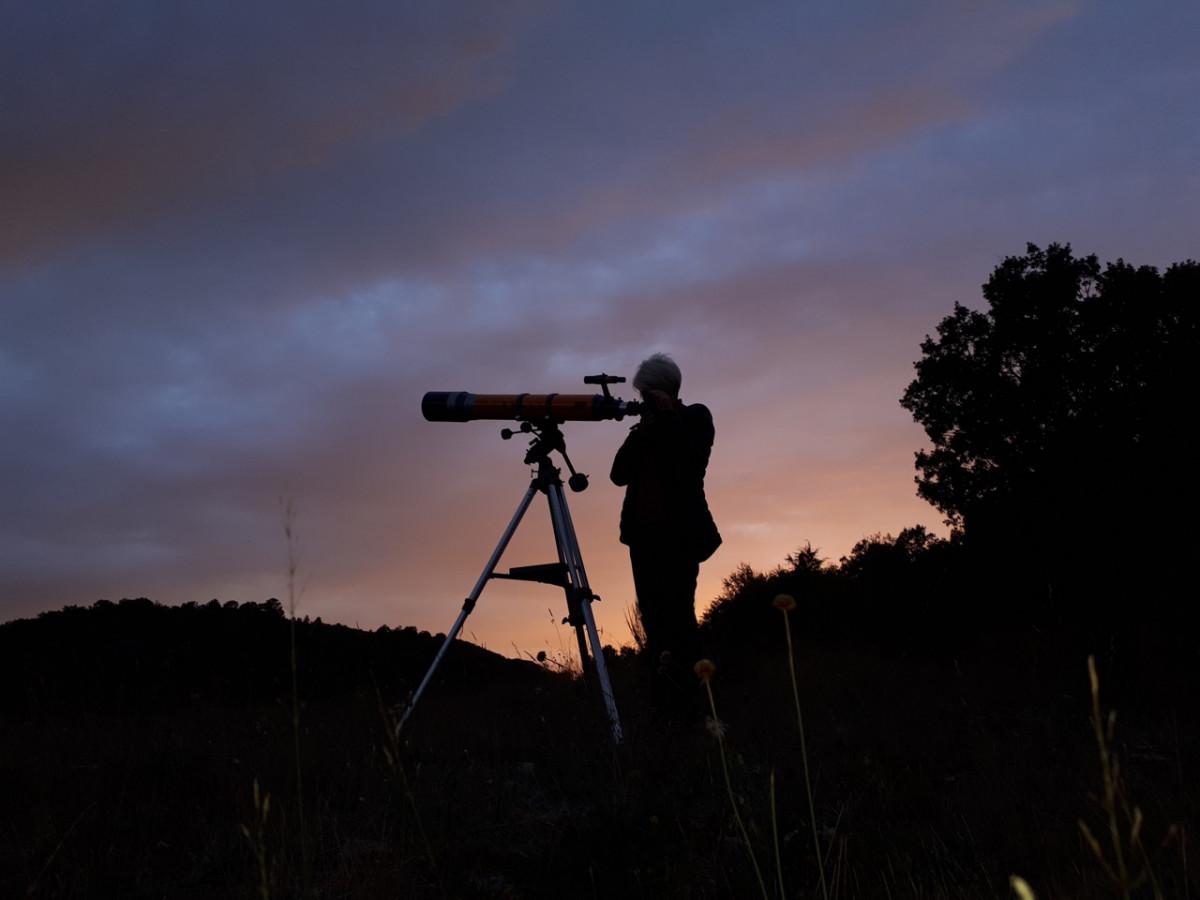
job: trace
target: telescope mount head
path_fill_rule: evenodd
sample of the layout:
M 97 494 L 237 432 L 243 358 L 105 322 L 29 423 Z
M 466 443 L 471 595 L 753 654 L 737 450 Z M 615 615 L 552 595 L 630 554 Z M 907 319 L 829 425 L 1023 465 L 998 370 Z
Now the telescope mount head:
M 580 492 L 588 488 L 588 476 L 576 471 L 568 456 L 565 445 L 565 439 L 559 427 L 559 423 L 551 419 L 546 419 L 539 422 L 525 420 L 520 423 L 519 432 L 534 435 L 524 460 L 527 465 L 537 464 L 539 480 L 558 477 L 558 469 L 554 467 L 550 457 L 551 452 L 558 451 L 571 474 L 567 482 L 573 492 Z M 517 433 L 506 427 L 501 432 L 502 439 L 509 440 Z

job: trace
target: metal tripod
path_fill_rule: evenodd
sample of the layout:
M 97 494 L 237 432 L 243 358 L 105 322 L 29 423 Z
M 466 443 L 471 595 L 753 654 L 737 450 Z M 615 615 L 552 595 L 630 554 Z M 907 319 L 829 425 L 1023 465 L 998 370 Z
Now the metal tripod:
M 558 450 L 571 472 L 570 487 L 577 492 L 587 487 L 587 476 L 575 472 L 566 453 L 564 440 L 556 422 L 548 421 L 536 424 L 526 421 L 521 423 L 521 431 L 535 435 L 525 459 L 526 464 L 537 464 L 537 471 L 472 591 L 465 600 L 456 620 L 396 726 L 399 733 L 429 683 L 448 648 L 458 635 L 488 581 L 497 578 L 533 581 L 560 586 L 565 591 L 568 613 L 565 622 L 575 628 L 585 678 L 594 675 L 610 724 L 614 742 L 622 743 L 623 734 L 591 606 L 593 600 L 599 599 L 589 587 L 578 542 L 564 492 L 560 471 L 550 461 L 550 453 Z M 547 497 L 558 556 L 557 563 L 512 568 L 507 574 L 495 573 L 495 568 L 535 496 L 539 491 Z M 509 440 L 514 432 L 504 428 L 501 436 Z

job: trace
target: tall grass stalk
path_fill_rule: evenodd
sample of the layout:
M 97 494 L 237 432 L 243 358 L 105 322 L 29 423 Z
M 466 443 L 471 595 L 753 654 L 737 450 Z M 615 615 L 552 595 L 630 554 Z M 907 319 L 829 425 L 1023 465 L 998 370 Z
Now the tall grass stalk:
M 78 815 L 60 839 L 55 847 L 46 860 L 38 874 L 28 886 L 26 892 L 26 897 L 32 897 L 38 888 L 39 883 L 66 842 L 85 815 L 97 805 L 94 800 Z
M 300 707 L 298 683 L 298 659 L 296 637 L 296 610 L 297 596 L 296 579 L 299 563 L 298 539 L 295 530 L 296 512 L 292 498 L 289 491 L 283 499 L 284 530 L 287 546 L 287 584 L 290 642 L 291 700 L 294 757 L 296 781 L 296 800 L 299 825 L 302 872 L 306 889 L 309 884 L 310 869 L 304 808 L 300 720 Z
M 777 812 L 775 783 L 776 785 L 775 769 L 771 768 L 769 777 L 770 785 L 770 807 L 774 855 L 775 853 L 776 872 L 781 898 L 786 897 L 782 866 L 782 858 L 779 843 L 779 829 Z
M 1034 892 L 1027 882 L 1021 877 L 1015 874 L 1010 876 L 1010 886 L 1013 892 L 1019 900 L 1036 900 L 1036 896 Z
M 646 640 L 644 627 L 639 608 L 635 605 L 627 605 L 624 609 L 624 619 L 637 653 L 640 657 L 646 651 Z
M 270 900 L 270 870 L 269 857 L 266 844 L 266 828 L 270 807 L 270 794 L 261 791 L 259 782 L 256 777 L 253 781 L 253 800 L 255 812 L 254 830 L 243 823 L 241 830 L 253 849 L 258 866 L 259 883 L 258 890 L 260 900 Z
M 1113 885 L 1124 898 L 1130 898 L 1136 889 L 1149 882 L 1155 898 L 1162 898 L 1163 894 L 1151 868 L 1149 856 L 1141 837 L 1144 820 L 1141 808 L 1130 805 L 1122 784 L 1119 761 L 1110 749 L 1115 733 L 1116 710 L 1103 715 L 1099 697 L 1099 685 L 1094 656 L 1088 656 L 1088 668 L 1092 698 L 1091 722 L 1099 753 L 1104 793 L 1101 805 L 1107 825 L 1109 850 L 1105 849 L 1084 820 L 1078 818 L 1078 825 L 1093 854 Z M 1164 838 L 1164 845 L 1175 836 L 1178 827 L 1171 825 Z M 1130 858 L 1137 861 L 1138 871 L 1130 872 Z
M 704 685 L 712 715 L 707 722 L 710 731 L 717 739 L 720 754 L 722 772 L 736 823 L 750 859 L 764 900 L 770 898 L 748 833 L 739 811 L 736 793 L 734 792 L 729 772 L 729 767 L 724 744 L 724 725 L 718 717 L 710 681 L 715 671 L 715 665 L 711 660 L 703 659 L 695 664 L 694 671 Z
M 803 720 L 799 698 L 793 645 L 788 614 L 796 605 L 794 598 L 785 594 L 779 594 L 774 600 L 773 605 L 780 610 L 783 617 L 786 640 L 789 671 L 794 703 L 794 708 L 799 734 L 803 772 L 813 840 L 815 857 L 817 862 L 822 896 L 824 900 L 828 900 L 829 896 L 825 875 L 823 857 L 821 851 L 816 820 L 815 807 L 812 792 Z
M 386 708 L 377 687 L 376 695 L 385 728 L 386 743 L 382 747 L 384 757 L 388 765 L 398 777 L 401 790 L 412 812 L 414 821 L 428 862 L 441 896 L 448 897 L 432 844 L 422 819 L 417 801 L 404 764 L 398 726 Z

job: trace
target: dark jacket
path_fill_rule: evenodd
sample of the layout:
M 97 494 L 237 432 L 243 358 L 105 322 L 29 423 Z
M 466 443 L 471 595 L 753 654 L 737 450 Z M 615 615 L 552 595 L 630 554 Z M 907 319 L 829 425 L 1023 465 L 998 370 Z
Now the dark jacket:
M 615 457 L 610 476 L 614 484 L 627 487 L 620 522 L 620 541 L 628 545 L 668 545 L 687 547 L 698 561 L 708 559 L 722 541 L 708 507 L 704 490 L 704 478 L 714 439 L 714 427 L 710 411 L 701 404 L 686 405 L 677 402 L 674 409 L 657 412 L 653 421 L 635 424 Z

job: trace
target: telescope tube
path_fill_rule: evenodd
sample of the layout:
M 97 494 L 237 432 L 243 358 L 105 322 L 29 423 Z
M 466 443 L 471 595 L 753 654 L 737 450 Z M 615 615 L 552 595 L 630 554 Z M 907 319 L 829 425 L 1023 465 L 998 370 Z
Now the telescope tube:
M 640 411 L 641 403 L 600 395 L 570 394 L 474 394 L 466 392 L 427 392 L 422 401 L 422 413 L 428 422 L 463 422 L 477 420 L 510 420 L 542 422 L 621 420 L 625 415 L 637 415 Z

